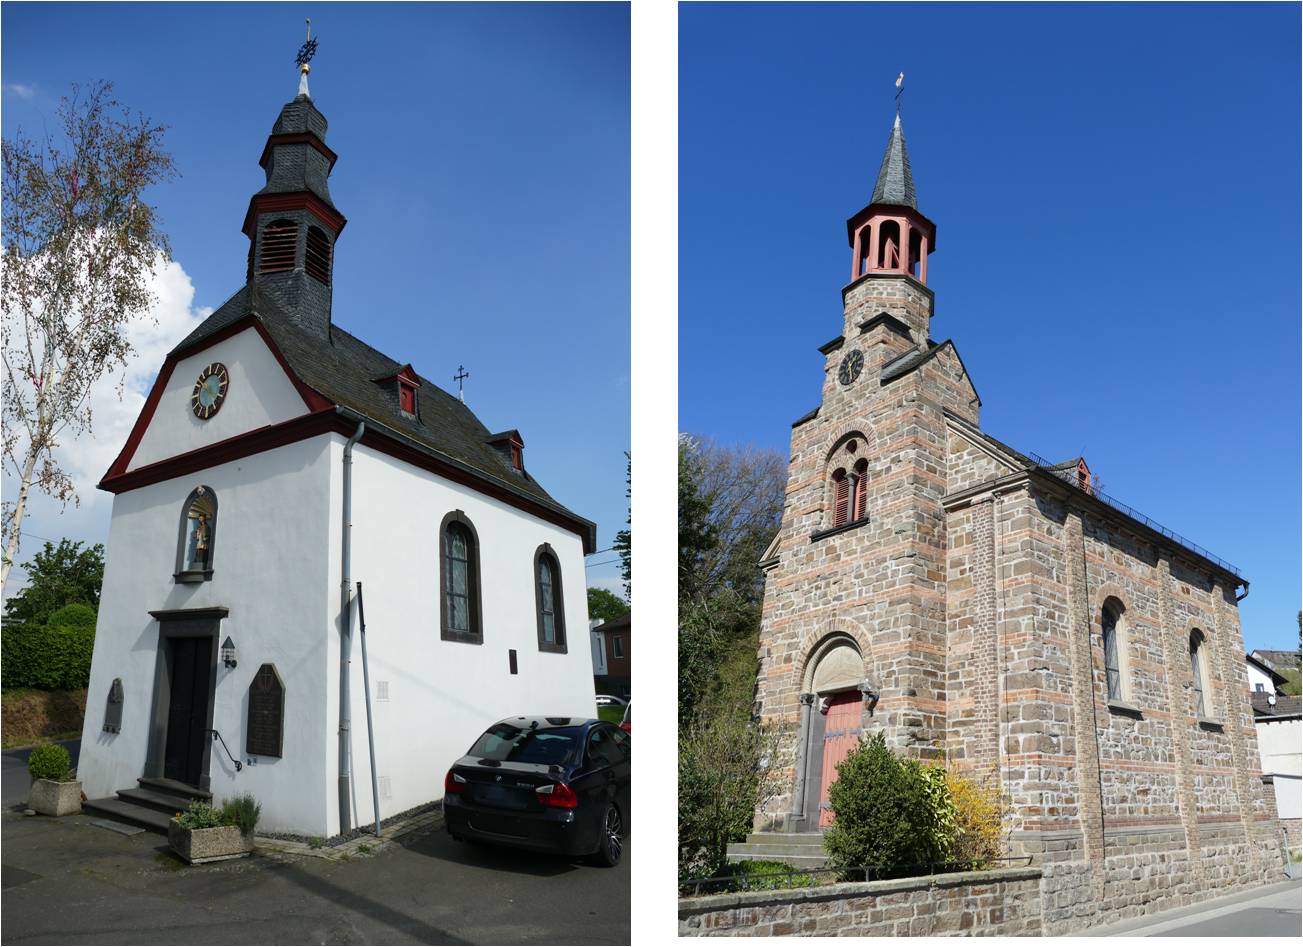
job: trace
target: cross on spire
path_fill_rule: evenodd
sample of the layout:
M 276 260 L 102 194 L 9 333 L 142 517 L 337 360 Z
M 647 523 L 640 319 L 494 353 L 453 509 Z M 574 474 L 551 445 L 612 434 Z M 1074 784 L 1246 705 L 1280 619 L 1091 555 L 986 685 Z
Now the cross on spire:
M 295 61 L 299 68 L 300 74 L 299 95 L 309 97 L 307 77 L 310 70 L 310 62 L 315 55 L 317 48 L 317 40 L 311 37 L 310 18 L 306 18 L 306 35 L 305 42 L 300 48 Z
M 470 373 L 465 370 L 463 365 L 459 365 L 458 373 L 452 377 L 458 382 L 459 392 L 459 399 L 464 403 L 465 401 L 464 396 L 463 383 L 466 378 L 470 377 Z
M 895 81 L 896 91 L 895 95 L 896 113 L 896 125 L 898 126 L 900 122 L 901 104 L 901 98 L 903 93 L 904 75 L 902 70 Z

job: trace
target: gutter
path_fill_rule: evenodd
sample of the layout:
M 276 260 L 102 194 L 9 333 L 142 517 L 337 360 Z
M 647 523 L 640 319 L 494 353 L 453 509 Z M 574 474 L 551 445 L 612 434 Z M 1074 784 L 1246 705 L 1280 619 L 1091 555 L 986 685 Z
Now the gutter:
M 350 731 L 351 727 L 350 666 L 351 638 L 351 472 L 353 447 L 363 435 L 366 429 L 365 421 L 359 420 L 358 427 L 346 444 L 343 453 L 340 631 L 340 691 L 338 745 L 338 788 L 340 833 L 351 831 L 350 807 L 351 789 Z

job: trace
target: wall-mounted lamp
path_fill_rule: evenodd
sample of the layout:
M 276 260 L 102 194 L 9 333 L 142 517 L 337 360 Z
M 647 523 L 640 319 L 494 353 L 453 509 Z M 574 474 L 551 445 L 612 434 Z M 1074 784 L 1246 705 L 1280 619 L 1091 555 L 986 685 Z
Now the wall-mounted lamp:
M 232 639 L 228 636 L 221 646 L 221 657 L 226 668 L 233 668 L 237 667 L 236 649 Z

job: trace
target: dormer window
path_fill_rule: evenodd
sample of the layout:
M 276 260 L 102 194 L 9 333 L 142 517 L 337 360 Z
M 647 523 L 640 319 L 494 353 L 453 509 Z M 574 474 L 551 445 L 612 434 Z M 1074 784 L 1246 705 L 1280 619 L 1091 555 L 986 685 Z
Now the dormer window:
M 404 417 L 414 419 L 418 418 L 418 407 L 417 392 L 421 385 L 421 380 L 411 365 L 407 363 L 397 373 L 376 378 L 372 381 L 384 388 L 390 398 L 396 400 L 400 414 Z
M 511 430 L 492 435 L 486 442 L 498 451 L 511 467 L 512 471 L 523 476 L 523 440 L 517 430 Z

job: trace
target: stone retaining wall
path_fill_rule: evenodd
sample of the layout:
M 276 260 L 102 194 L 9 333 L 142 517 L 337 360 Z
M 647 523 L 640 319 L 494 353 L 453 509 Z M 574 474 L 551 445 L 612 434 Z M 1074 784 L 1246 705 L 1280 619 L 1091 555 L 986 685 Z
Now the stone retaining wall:
M 779 936 L 783 935 L 900 936 L 1041 935 L 1040 868 L 1016 868 L 871 882 L 847 883 L 819 887 L 686 898 L 679 900 L 679 936 Z

